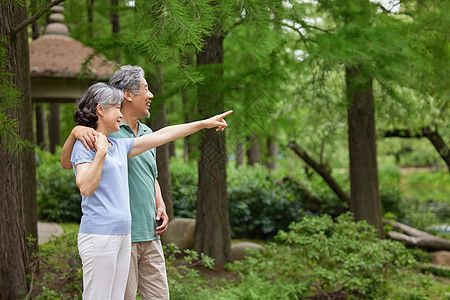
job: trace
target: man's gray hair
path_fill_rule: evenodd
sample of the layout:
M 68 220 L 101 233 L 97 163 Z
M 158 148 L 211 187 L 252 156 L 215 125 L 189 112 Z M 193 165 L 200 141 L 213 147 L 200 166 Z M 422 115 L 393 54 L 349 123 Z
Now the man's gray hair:
M 109 86 L 110 85 L 114 87 L 123 91 L 128 90 L 134 94 L 134 95 L 138 95 L 139 85 L 141 80 L 144 79 L 144 73 L 143 69 L 139 66 L 124 65 L 118 70 L 114 73 L 109 82 Z

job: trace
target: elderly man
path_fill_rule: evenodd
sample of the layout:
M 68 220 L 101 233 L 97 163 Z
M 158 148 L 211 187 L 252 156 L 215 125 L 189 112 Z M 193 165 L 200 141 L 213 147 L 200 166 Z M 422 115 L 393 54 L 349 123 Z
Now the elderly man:
M 156 155 L 156 149 L 152 149 L 128 160 L 128 176 L 132 222 L 131 234 L 132 242 L 130 267 L 125 299 L 136 299 L 137 290 L 142 299 L 169 299 L 169 292 L 163 252 L 159 236 L 166 231 L 169 220 L 157 178 Z M 123 116 L 120 126 L 120 130 L 109 136 L 116 138 L 133 138 L 148 134 L 153 131 L 138 120 L 150 116 L 149 110 L 153 95 L 148 89 L 148 85 L 144 77 L 144 72 L 141 67 L 127 65 L 121 67 L 111 78 L 109 84 L 123 91 L 124 95 L 121 110 Z M 88 148 L 94 149 L 96 133 L 92 128 L 78 126 L 73 129 L 71 134 Z M 63 168 L 68 169 L 72 168 L 70 161 L 72 147 L 65 145 L 61 154 L 61 164 Z

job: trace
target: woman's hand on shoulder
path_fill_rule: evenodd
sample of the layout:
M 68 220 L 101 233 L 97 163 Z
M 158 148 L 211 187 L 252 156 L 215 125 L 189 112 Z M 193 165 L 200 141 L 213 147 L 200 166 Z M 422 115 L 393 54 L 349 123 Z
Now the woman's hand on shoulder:
M 101 133 L 98 133 L 98 136 L 95 137 L 95 148 L 97 149 L 97 153 L 99 153 L 106 154 L 108 149 L 109 143 L 107 137 Z

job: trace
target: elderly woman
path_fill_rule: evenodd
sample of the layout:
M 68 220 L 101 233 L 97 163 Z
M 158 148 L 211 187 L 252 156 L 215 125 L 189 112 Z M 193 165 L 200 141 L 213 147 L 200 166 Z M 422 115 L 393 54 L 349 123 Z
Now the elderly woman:
M 78 238 L 78 247 L 83 266 L 83 299 L 123 299 L 127 280 L 130 260 L 131 234 L 131 220 L 127 177 L 127 158 L 135 156 L 150 149 L 188 135 L 205 128 L 217 127 L 217 130 L 222 130 L 227 126 L 224 117 L 233 111 L 230 111 L 205 120 L 185 124 L 166 127 L 153 133 L 133 139 L 119 138 L 107 138 L 110 133 L 118 131 L 122 115 L 120 111 L 121 102 L 124 98 L 123 92 L 103 83 L 98 83 L 91 86 L 79 101 L 74 120 L 80 125 L 92 127 L 98 132 L 95 143 L 96 152 L 85 148 L 80 141 L 69 141 L 75 137 L 68 137 L 69 144 L 74 144 L 71 158 L 71 162 L 75 172 L 77 185 L 82 195 L 82 215 Z

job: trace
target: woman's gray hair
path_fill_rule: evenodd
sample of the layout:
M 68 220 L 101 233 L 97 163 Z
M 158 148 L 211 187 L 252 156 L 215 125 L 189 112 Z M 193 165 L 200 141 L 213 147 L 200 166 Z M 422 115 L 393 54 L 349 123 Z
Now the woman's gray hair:
M 104 83 L 96 83 L 88 88 L 86 92 L 78 101 L 78 109 L 75 111 L 74 120 L 76 122 L 80 125 L 91 127 L 95 129 L 97 125 L 98 118 L 96 113 L 97 111 L 97 104 L 103 107 L 107 108 L 111 106 L 116 106 L 121 104 L 124 98 L 124 93 L 120 90 Z
M 144 72 L 142 68 L 138 66 L 124 65 L 118 70 L 114 73 L 109 82 L 109 86 L 110 85 L 114 87 L 123 91 L 128 90 L 134 94 L 134 95 L 138 95 L 139 85 L 141 80 L 144 79 Z
M 124 94 L 121 90 L 103 83 L 96 83 L 89 88 L 92 89 L 92 95 L 93 101 L 105 108 L 112 106 L 116 106 L 121 104 L 124 99 Z

